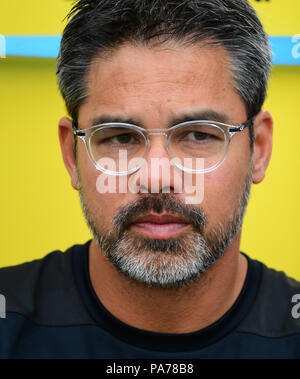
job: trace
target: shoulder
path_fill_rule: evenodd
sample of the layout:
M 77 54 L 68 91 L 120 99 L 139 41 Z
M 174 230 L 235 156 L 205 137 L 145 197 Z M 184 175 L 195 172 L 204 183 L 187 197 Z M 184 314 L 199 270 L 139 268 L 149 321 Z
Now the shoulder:
M 256 298 L 251 310 L 239 327 L 239 331 L 253 333 L 267 337 L 283 337 L 296 334 L 300 334 L 300 282 L 288 276 L 285 272 L 272 269 L 261 263 L 261 280 Z
M 17 313 L 26 317 L 37 323 L 45 324 L 52 323 L 57 324 L 70 322 L 67 318 L 71 315 L 70 310 L 75 308 L 79 311 L 81 302 L 78 293 L 73 272 L 72 261 L 72 255 L 75 253 L 84 253 L 87 245 L 74 245 L 65 252 L 59 251 L 54 251 L 39 259 L 14 266 L 0 268 L 0 294 L 4 296 L 6 304 L 6 313 Z
M 61 279 L 63 274 L 68 276 L 70 264 L 70 253 L 64 253 L 60 251 L 53 251 L 42 258 L 14 266 L 0 268 L 0 291 L 6 298 L 9 306 L 13 308 L 21 303 L 23 298 L 24 301 L 29 300 L 30 295 L 37 290 L 41 292 L 57 286 Z

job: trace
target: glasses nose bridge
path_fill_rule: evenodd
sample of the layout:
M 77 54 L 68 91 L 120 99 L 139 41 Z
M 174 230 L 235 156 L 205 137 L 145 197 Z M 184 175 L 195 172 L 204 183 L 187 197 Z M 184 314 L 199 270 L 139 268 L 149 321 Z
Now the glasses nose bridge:
M 148 129 L 146 133 L 148 136 L 151 135 L 163 135 L 167 137 L 168 136 L 167 129 Z
M 150 135 L 157 135 L 155 136 L 161 135 L 165 137 L 164 142 L 164 146 L 169 156 L 169 150 L 168 152 L 167 144 L 168 134 L 167 129 L 165 129 L 161 128 L 157 129 L 153 128 L 155 129 L 150 129 L 146 130 L 146 135 L 147 143 L 148 147 L 146 156 L 147 154 L 147 157 L 150 149 L 151 143 L 151 142 L 149 138 Z

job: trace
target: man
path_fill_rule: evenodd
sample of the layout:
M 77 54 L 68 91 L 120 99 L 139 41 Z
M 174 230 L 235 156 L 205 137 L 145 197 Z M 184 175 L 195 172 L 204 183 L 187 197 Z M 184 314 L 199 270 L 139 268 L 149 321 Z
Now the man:
M 56 251 L 39 260 L 0 270 L 0 291 L 6 299 L 6 318 L 0 321 L 0 357 L 46 358 L 300 358 L 300 320 L 296 309 L 300 283 L 240 252 L 241 227 L 252 183 L 260 183 L 264 178 L 271 154 L 273 121 L 269 112 L 262 110 L 271 64 L 271 55 L 267 37 L 257 16 L 246 0 L 146 0 L 79 0 L 73 7 L 63 35 L 57 66 L 58 83 L 70 117 L 59 120 L 59 136 L 63 158 L 74 188 L 78 190 L 85 217 L 94 237 L 84 245 L 75 245 L 64 253 Z

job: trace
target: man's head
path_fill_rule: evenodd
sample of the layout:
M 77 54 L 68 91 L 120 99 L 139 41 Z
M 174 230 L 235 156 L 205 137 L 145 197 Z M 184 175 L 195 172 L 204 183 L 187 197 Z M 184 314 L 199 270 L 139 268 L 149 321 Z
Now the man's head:
M 60 121 L 60 137 L 65 163 L 71 176 L 73 187 L 79 190 L 85 216 L 97 242 L 104 254 L 124 273 L 134 279 L 148 284 L 168 287 L 190 283 L 215 262 L 238 237 L 252 182 L 258 183 L 263 179 L 271 154 L 272 119 L 268 113 L 260 111 L 266 95 L 266 88 L 271 65 L 271 55 L 267 37 L 254 11 L 246 1 L 220 0 L 203 1 L 129 0 L 91 1 L 77 1 L 70 14 L 72 18 L 64 31 L 57 70 L 60 89 L 73 123 L 82 129 L 91 128 L 93 119 L 101 117 L 115 122 L 129 120 L 146 129 L 164 129 L 172 124 L 172 120 L 185 119 L 193 120 L 193 115 L 201 113 L 222 114 L 227 124 L 241 124 L 255 115 L 254 125 L 233 137 L 225 162 L 214 171 L 205 174 L 204 199 L 200 206 L 186 205 L 186 193 L 176 194 L 174 190 L 181 174 L 173 172 L 168 185 L 170 194 L 162 193 L 165 185 L 161 172 L 148 171 L 147 182 L 151 182 L 156 175 L 159 185 L 159 194 L 117 193 L 98 194 L 96 184 L 99 173 L 91 162 L 82 144 L 78 144 L 77 157 L 73 151 L 74 138 L 71 121 L 65 118 Z M 163 136 L 153 135 L 147 161 L 150 165 L 151 158 L 169 158 L 165 149 Z M 173 219 L 159 219 L 158 214 L 173 215 Z M 192 182 L 198 174 L 190 174 Z

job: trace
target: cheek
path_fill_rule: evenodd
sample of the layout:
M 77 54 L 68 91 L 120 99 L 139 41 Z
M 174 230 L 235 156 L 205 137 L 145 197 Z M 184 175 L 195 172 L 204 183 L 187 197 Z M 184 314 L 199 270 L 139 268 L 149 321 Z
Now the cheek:
M 214 223 L 227 213 L 230 208 L 230 204 L 232 201 L 231 192 L 232 194 L 232 188 L 230 185 L 230 180 L 226 174 L 226 170 L 220 170 L 214 172 L 206 174 L 204 179 L 205 181 L 205 188 L 203 206 L 204 209 L 207 214 L 209 222 L 213 222 Z
M 99 229 L 103 231 L 112 229 L 112 220 L 118 208 L 127 204 L 132 199 L 128 199 L 129 194 L 123 193 L 116 193 L 118 188 L 118 177 L 109 176 L 96 169 L 90 162 L 89 158 L 82 158 L 78 163 L 78 167 L 80 174 L 81 183 L 85 202 L 89 213 L 94 223 Z
M 79 173 L 82 191 L 84 197 L 84 201 L 88 211 L 89 215 L 97 226 L 99 226 L 99 220 L 101 225 L 107 225 L 107 216 L 109 212 L 112 208 L 112 201 L 103 194 L 99 193 L 97 189 L 97 182 L 101 172 L 97 170 L 90 160 L 84 146 L 78 147 L 77 161 L 77 165 Z
M 228 219 L 228 218 L 237 207 L 239 198 L 241 197 L 249 168 L 249 166 L 245 165 L 240 162 L 236 161 L 234 165 L 224 164 L 213 172 L 206 174 L 204 179 L 205 183 L 205 188 L 204 199 L 202 205 L 204 210 L 207 214 L 209 224 L 214 224 L 215 226 L 217 222 Z

